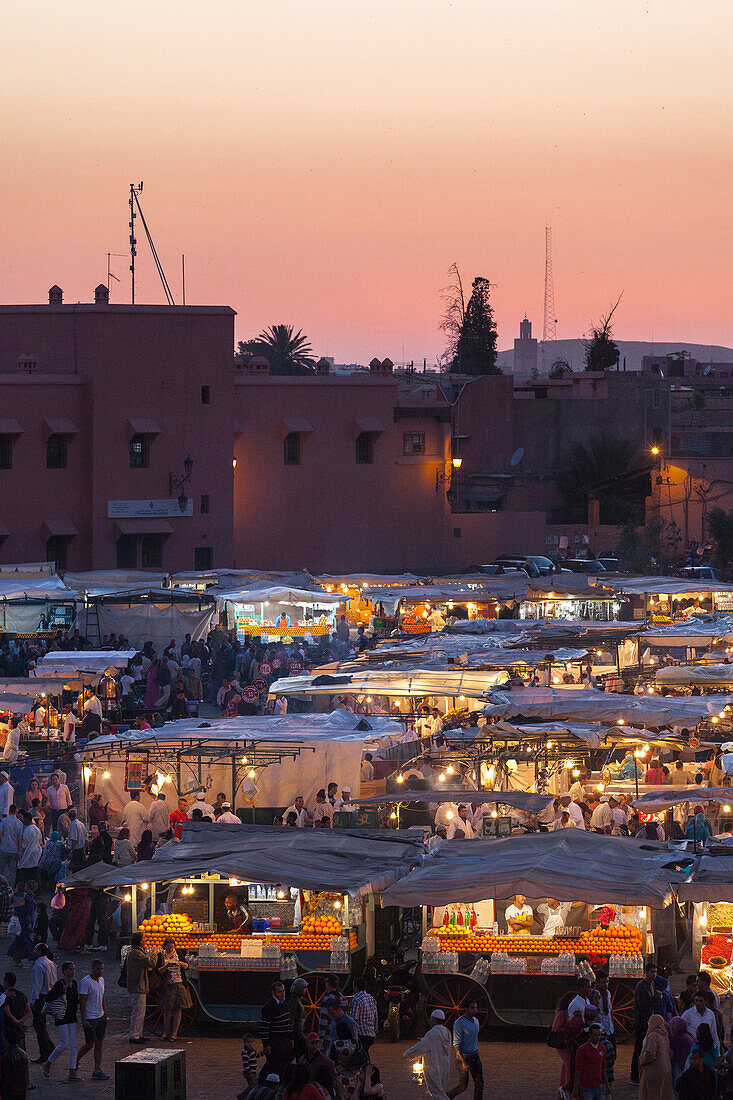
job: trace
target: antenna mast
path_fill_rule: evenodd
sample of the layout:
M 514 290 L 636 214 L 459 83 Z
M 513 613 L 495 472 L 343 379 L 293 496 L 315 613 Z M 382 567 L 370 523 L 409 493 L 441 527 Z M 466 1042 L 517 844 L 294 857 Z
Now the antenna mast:
M 130 196 L 129 200 L 130 214 L 130 249 L 131 261 L 130 265 L 131 279 L 131 303 L 135 304 L 135 272 L 136 242 L 134 226 L 135 220 L 139 213 L 151 251 L 164 291 L 168 305 L 175 305 L 174 300 L 159 257 L 145 219 L 139 199 L 139 195 L 143 189 L 143 181 L 138 185 L 130 184 Z
M 545 270 L 544 293 L 543 343 L 557 340 L 557 320 L 555 314 L 554 286 L 552 260 L 552 232 L 551 227 L 545 227 Z

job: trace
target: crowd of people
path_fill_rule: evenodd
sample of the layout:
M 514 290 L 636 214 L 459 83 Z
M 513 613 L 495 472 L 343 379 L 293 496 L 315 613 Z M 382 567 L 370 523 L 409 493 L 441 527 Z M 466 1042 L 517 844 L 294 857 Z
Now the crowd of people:
M 639 1100 L 715 1100 L 721 1086 L 733 1071 L 731 1048 L 725 1044 L 725 1029 L 718 996 L 710 987 L 710 975 L 704 971 L 688 977 L 686 987 L 676 999 L 672 994 L 667 976 L 650 961 L 634 993 L 634 1047 L 631 1065 L 631 1081 L 640 1085 Z M 592 982 L 587 976 L 578 977 L 574 991 L 568 991 L 561 999 L 547 1039 L 548 1046 L 555 1048 L 561 1060 L 558 1100 L 579 1096 L 584 1100 L 601 1100 L 614 1078 L 617 1036 L 607 974 L 599 971 Z

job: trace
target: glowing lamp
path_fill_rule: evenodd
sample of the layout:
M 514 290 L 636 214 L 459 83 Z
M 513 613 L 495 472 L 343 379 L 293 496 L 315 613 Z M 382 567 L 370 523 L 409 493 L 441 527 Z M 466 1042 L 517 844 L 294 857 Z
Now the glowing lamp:
M 494 809 L 491 813 L 491 817 L 495 820 L 498 816 L 498 812 L 495 810 Z
M 109 771 L 105 771 L 103 774 L 103 778 L 106 780 L 110 778 L 110 773 Z
M 446 777 L 445 773 L 441 773 L 438 778 L 439 778 L 439 782 L 444 782 L 446 781 Z
M 254 769 L 250 769 L 248 773 L 248 778 L 252 780 L 255 778 L 255 773 Z
M 404 776 L 401 774 L 399 774 L 396 779 L 397 783 L 404 783 Z
M 127 892 L 124 896 L 124 901 L 126 902 L 130 902 L 131 900 L 131 894 Z
M 452 810 L 448 810 L 446 816 L 447 820 L 451 820 L 455 817 Z
M 393 810 L 390 815 L 390 820 L 397 820 L 397 813 Z

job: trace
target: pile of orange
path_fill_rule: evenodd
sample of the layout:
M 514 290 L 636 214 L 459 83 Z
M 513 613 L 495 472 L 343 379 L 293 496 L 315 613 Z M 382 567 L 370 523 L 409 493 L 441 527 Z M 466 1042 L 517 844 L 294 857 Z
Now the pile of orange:
M 581 951 L 607 955 L 620 954 L 640 954 L 642 947 L 642 934 L 640 930 L 635 928 L 615 927 L 604 928 L 598 927 L 581 935 Z
M 166 914 L 149 917 L 140 924 L 140 930 L 144 931 L 159 932 L 165 932 L 173 934 L 178 934 L 190 932 L 193 927 L 190 917 L 186 914 Z
M 307 935 L 321 935 L 330 937 L 337 936 L 342 934 L 342 927 L 341 922 L 334 917 L 330 916 L 317 916 L 315 917 L 307 917 L 303 922 L 302 931 Z

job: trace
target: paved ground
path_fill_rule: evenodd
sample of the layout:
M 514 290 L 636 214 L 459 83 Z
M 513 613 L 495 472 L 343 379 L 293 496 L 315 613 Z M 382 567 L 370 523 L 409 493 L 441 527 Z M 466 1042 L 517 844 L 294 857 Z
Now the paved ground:
M 485 1100 L 512 1100 L 525 1097 L 552 1100 L 556 1097 L 559 1066 L 558 1054 L 537 1039 L 537 1032 L 514 1034 L 502 1031 L 481 1047 L 486 1080 Z M 100 1083 L 89 1080 L 93 1066 L 90 1055 L 82 1062 L 81 1072 L 85 1083 L 73 1085 L 66 1082 L 66 1068 L 63 1056 L 55 1065 L 50 1083 L 43 1077 L 39 1066 L 31 1066 L 31 1080 L 36 1087 L 32 1094 L 36 1100 L 63 1100 L 67 1097 L 90 1094 L 107 1098 L 114 1097 L 114 1062 L 140 1047 L 131 1047 L 127 1040 L 127 993 L 116 985 L 120 966 L 111 953 L 106 956 L 108 1007 L 110 1018 L 103 1068 L 111 1077 L 109 1082 Z M 233 1100 L 242 1085 L 240 1058 L 241 1042 L 239 1029 L 224 1030 L 204 1026 L 197 1029 L 176 1045 L 186 1050 L 188 1097 L 199 1100 Z M 403 1060 L 402 1054 L 410 1043 L 377 1043 L 373 1049 L 373 1059 L 380 1069 L 388 1100 L 408 1100 L 426 1095 L 422 1087 L 412 1084 L 411 1061 Z M 619 1047 L 617 1081 L 612 1089 L 615 1100 L 632 1100 L 639 1090 L 628 1082 L 631 1046 Z M 75 954 L 78 981 L 89 969 L 90 955 Z M 35 1034 L 30 1025 L 27 1031 L 27 1045 L 30 1059 L 38 1055 Z M 27 993 L 30 969 L 27 964 L 18 973 L 19 986 Z M 0 951 L 6 952 L 9 940 L 1 940 Z M 463 1095 L 471 1100 L 473 1094 L 470 1090 Z

